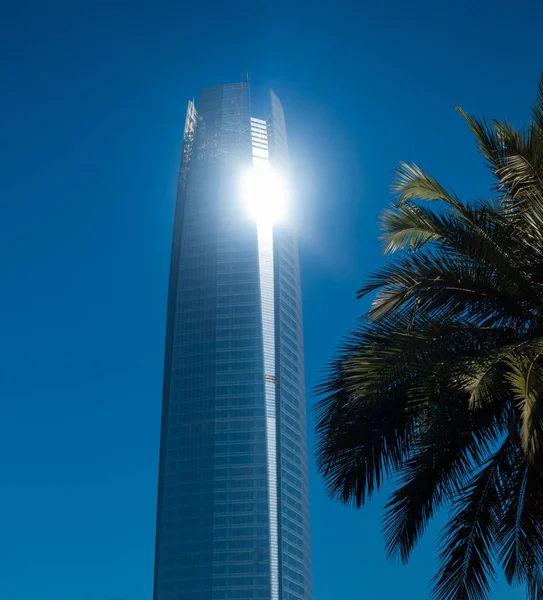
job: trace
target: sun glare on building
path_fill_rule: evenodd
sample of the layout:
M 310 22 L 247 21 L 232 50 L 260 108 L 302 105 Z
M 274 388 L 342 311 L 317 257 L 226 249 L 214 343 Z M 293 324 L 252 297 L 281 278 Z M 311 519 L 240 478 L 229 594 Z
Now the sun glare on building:
M 259 225 L 272 225 L 282 220 L 285 216 L 287 195 L 283 179 L 277 171 L 272 169 L 268 161 L 264 160 L 255 164 L 242 174 L 242 192 L 245 205 L 251 217 L 255 219 Z

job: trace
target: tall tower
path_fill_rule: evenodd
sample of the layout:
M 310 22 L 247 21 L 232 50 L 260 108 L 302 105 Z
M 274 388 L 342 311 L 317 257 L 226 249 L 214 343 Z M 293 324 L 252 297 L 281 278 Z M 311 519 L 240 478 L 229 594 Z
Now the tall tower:
M 270 113 L 267 121 L 251 117 L 248 81 L 201 90 L 197 106 L 188 103 L 174 224 L 168 300 L 157 519 L 154 600 L 311 600 L 311 576 L 303 342 L 299 263 L 296 235 L 283 210 L 289 158 L 283 109 L 277 96 L 270 91 Z

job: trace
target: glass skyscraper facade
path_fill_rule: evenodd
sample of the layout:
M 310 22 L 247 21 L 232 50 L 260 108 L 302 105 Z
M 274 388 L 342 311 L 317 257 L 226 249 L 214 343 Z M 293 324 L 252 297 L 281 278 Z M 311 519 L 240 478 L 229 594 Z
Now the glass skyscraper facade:
M 277 96 L 270 91 L 270 109 L 267 121 L 251 117 L 249 83 L 245 82 L 202 89 L 197 104 L 188 103 L 175 215 L 168 300 L 155 566 L 154 600 L 311 600 L 311 579 L 306 424 L 300 279 L 297 239 L 287 217 L 276 223 L 256 218 L 247 207 L 241 185 L 247 172 L 270 169 L 288 179 L 289 156 L 283 110 Z

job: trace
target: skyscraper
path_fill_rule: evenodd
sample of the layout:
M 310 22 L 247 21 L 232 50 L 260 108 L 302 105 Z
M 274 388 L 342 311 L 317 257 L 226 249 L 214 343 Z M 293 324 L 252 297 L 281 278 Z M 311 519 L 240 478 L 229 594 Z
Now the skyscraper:
M 249 85 L 246 81 L 201 90 L 197 105 L 188 102 L 175 215 L 168 300 L 156 546 L 154 600 L 311 600 L 311 578 L 303 344 L 299 265 L 296 235 L 284 211 L 289 158 L 284 116 L 279 98 L 270 91 L 270 112 L 267 121 L 251 117 Z

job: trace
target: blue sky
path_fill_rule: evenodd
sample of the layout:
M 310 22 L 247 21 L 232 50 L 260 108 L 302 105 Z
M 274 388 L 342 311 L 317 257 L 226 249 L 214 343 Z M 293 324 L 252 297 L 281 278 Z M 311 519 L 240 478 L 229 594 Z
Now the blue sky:
M 3 473 L 0 495 L 0 590 L 9 600 L 147 600 L 151 599 L 159 426 L 166 291 L 175 188 L 186 102 L 202 87 L 239 80 L 243 71 L 250 71 L 256 108 L 270 85 L 281 97 L 285 107 L 295 173 L 295 210 L 300 226 L 308 391 L 339 340 L 367 305 L 355 300 L 356 289 L 381 261 L 377 217 L 391 198 L 388 191 L 393 167 L 400 160 L 415 161 L 461 194 L 479 198 L 487 192 L 489 179 L 455 105 L 488 117 L 506 117 L 519 126 L 526 120 L 543 62 L 541 39 L 543 4 L 534 0 L 340 2 L 162 2 L 21 2 L 0 5 L 0 59 L 2 82 L 0 97 L 0 323 L 0 453 Z M 437 527 L 431 527 L 407 568 L 385 561 L 380 525 L 381 496 L 358 513 L 328 500 L 311 464 L 314 599 L 425 599 L 433 570 Z M 524 594 L 498 583 L 493 600 L 518 600 Z

